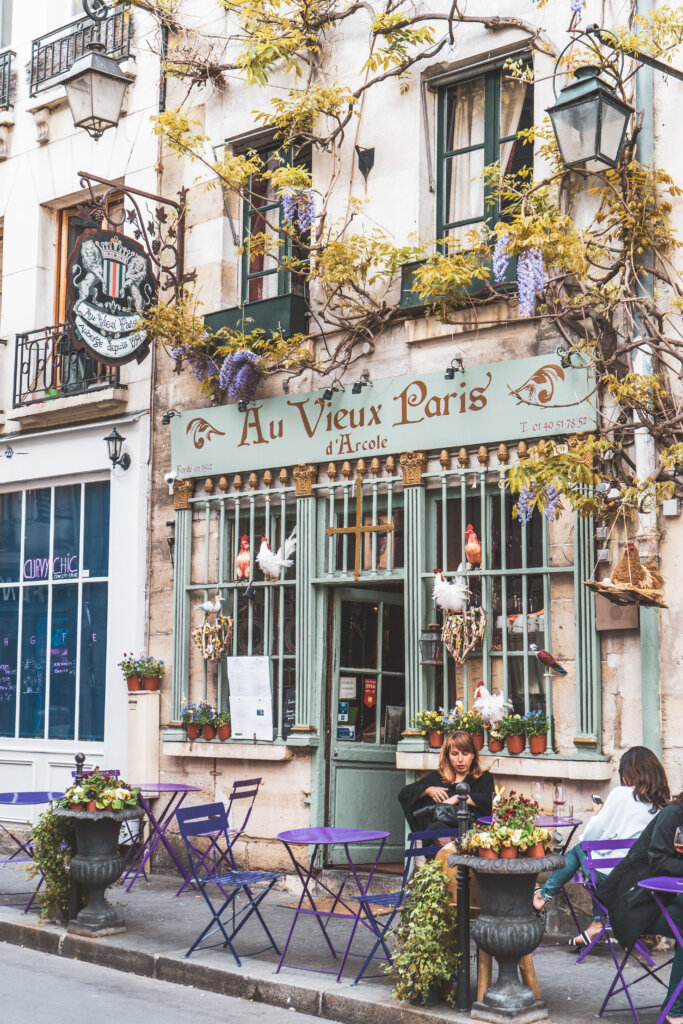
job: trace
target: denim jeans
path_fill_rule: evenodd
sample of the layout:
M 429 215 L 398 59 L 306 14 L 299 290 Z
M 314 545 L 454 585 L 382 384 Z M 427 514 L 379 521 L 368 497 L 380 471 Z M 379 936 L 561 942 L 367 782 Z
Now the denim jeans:
M 667 994 L 667 1001 L 673 993 L 678 983 L 683 976 L 683 949 L 677 943 L 671 968 L 669 984 Z M 667 910 L 679 930 L 683 935 L 683 894 L 678 896 L 667 906 Z M 649 929 L 648 933 L 661 935 L 673 938 L 672 928 L 661 913 Z M 678 996 L 673 1006 L 669 1012 L 671 1016 L 676 1017 L 683 1016 L 683 990 Z
M 576 872 L 580 871 L 588 878 L 588 871 L 584 869 L 585 854 L 580 845 L 578 844 L 565 853 L 566 866 L 551 873 L 542 888 L 541 893 L 544 900 L 548 901 L 553 898 L 562 887 L 572 880 Z M 595 903 L 593 903 L 593 921 L 599 920 L 599 914 Z M 606 877 L 600 872 L 594 872 L 598 883 Z

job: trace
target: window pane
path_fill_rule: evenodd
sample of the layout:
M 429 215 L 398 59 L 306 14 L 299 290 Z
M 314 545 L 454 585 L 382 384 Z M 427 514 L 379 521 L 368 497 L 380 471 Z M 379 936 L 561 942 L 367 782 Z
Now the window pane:
M 51 493 L 49 488 L 26 491 L 26 501 L 25 544 L 23 574 L 24 580 L 47 580 L 49 573 L 49 542 Z
M 76 680 L 78 587 L 75 583 L 53 587 L 51 628 L 50 635 L 50 703 L 48 725 L 49 738 L 70 739 L 74 737 Z
M 343 601 L 341 612 L 340 651 L 340 664 L 342 668 L 377 668 L 377 626 L 378 610 L 377 606 L 368 602 L 357 602 Z
M 55 488 L 53 555 L 52 569 L 53 579 L 77 579 L 79 574 L 80 521 L 81 491 L 80 485 Z
M 20 569 L 19 565 L 21 548 L 21 493 L 10 493 L 8 494 L 0 494 L 0 582 L 18 581 Z
M 106 673 L 107 627 L 107 584 L 103 583 L 83 584 L 81 635 L 80 687 L 79 706 L 79 738 L 83 740 L 104 740 L 105 683 Z
M 17 674 L 18 608 L 18 588 L 0 589 L 0 736 L 14 736 L 15 731 L 16 688 Z
M 82 576 L 103 577 L 108 575 L 110 503 L 110 486 L 108 481 L 86 484 L 85 488 L 83 572 Z
M 446 108 L 446 151 L 452 151 L 471 146 L 484 144 L 484 124 L 485 80 L 483 76 L 460 84 L 448 92 Z
M 531 84 L 503 78 L 501 86 L 501 113 L 500 138 L 516 134 L 521 130 L 531 127 L 533 120 L 533 90 Z M 502 173 L 507 175 L 516 173 L 523 167 L 530 167 L 533 162 L 533 145 L 524 143 L 520 140 L 514 139 L 500 145 L 500 164 Z
M 47 624 L 47 609 L 48 587 L 26 587 L 23 591 L 21 657 L 20 736 L 28 738 L 42 737 L 44 733 L 45 705 L 45 680 L 48 631 Z
M 484 184 L 481 176 L 484 168 L 484 150 L 480 149 L 447 159 L 445 167 L 445 200 L 444 223 L 449 224 L 484 216 Z

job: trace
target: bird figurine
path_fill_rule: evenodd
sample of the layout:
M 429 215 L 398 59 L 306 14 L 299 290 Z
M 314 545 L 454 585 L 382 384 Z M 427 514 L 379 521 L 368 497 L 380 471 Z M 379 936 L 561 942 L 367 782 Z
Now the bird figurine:
M 249 578 L 251 569 L 251 555 L 249 541 L 249 537 L 245 534 L 241 539 L 239 551 L 236 558 L 236 578 L 245 580 Z
M 222 598 L 216 593 L 214 601 L 208 600 L 195 606 L 196 609 L 204 611 L 206 617 L 207 616 L 212 613 L 219 615 L 221 608 Z
M 557 662 L 551 653 L 543 649 L 539 649 L 535 643 L 529 644 L 529 650 L 534 653 L 537 659 L 544 667 L 549 668 L 556 673 L 564 676 L 568 674 L 566 670 Z
M 463 612 L 466 608 L 468 589 L 462 579 L 456 578 L 451 582 L 445 579 L 440 569 L 434 569 L 433 601 L 436 607 L 451 612 Z
M 634 543 L 628 542 L 625 546 L 624 554 L 621 560 L 615 567 L 611 574 L 611 584 L 630 586 L 641 588 L 647 586 L 647 575 L 640 560 L 639 553 Z
M 273 553 L 266 537 L 262 537 L 262 542 L 256 560 L 266 579 L 273 580 L 279 579 L 281 569 L 288 569 L 293 563 L 293 556 L 296 549 L 296 526 L 285 541 L 284 548 L 278 549 L 277 553 Z
M 465 533 L 465 556 L 468 563 L 473 566 L 481 565 L 481 543 L 471 523 L 468 522 Z
M 510 701 L 506 701 L 502 693 L 495 694 L 489 691 L 482 681 L 475 689 L 473 707 L 482 717 L 489 727 L 493 728 L 505 717 L 507 710 L 513 706 Z
M 648 578 L 645 585 L 645 589 L 650 589 L 663 591 L 665 586 L 664 578 L 653 560 L 651 560 L 643 563 L 643 568 L 646 572 Z

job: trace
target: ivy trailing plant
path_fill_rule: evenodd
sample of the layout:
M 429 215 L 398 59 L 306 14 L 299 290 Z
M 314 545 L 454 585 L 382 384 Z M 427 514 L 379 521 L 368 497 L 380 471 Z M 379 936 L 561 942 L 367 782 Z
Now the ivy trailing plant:
M 28 878 L 39 878 L 42 872 L 44 882 L 38 894 L 41 917 L 62 921 L 67 919 L 71 884 L 69 868 L 75 836 L 74 821 L 54 813 L 59 804 L 51 802 L 47 809 L 42 813 L 32 831 L 31 838 L 34 853 L 32 863 L 26 868 Z
M 425 1004 L 432 986 L 448 987 L 447 1001 L 453 1004 L 452 985 L 460 958 L 456 943 L 456 912 L 449 900 L 448 880 L 440 862 L 429 861 L 418 868 L 414 873 L 398 927 L 394 931 L 395 947 L 393 961 L 386 969 L 394 983 L 393 995 L 400 1000 L 414 1000 Z

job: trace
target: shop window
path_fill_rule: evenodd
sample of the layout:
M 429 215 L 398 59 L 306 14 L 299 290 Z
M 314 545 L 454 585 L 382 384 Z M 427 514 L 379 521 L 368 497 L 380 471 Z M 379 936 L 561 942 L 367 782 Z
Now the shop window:
M 511 79 L 503 70 L 495 69 L 445 88 L 439 93 L 438 129 L 437 237 L 465 244 L 469 231 L 485 224 L 493 225 L 505 212 L 487 191 L 482 175 L 485 167 L 499 161 L 502 174 L 509 175 L 531 167 L 533 162 L 533 147 L 517 139 L 518 132 L 533 125 L 533 89 L 532 84 Z
M 340 532 L 325 535 L 324 576 L 335 576 L 341 579 L 390 577 L 394 574 L 402 574 L 404 563 L 403 490 L 395 491 L 401 478 L 387 472 L 387 476 L 376 475 L 360 484 L 360 518 L 358 514 L 357 497 L 358 478 L 349 471 L 348 475 L 325 484 L 318 484 L 316 489 L 320 498 L 326 499 L 326 528 Z M 392 530 L 383 530 L 382 525 L 392 525 Z
M 109 482 L 98 482 L 0 493 L 0 735 L 7 737 L 103 741 L 107 635 L 109 520 Z

